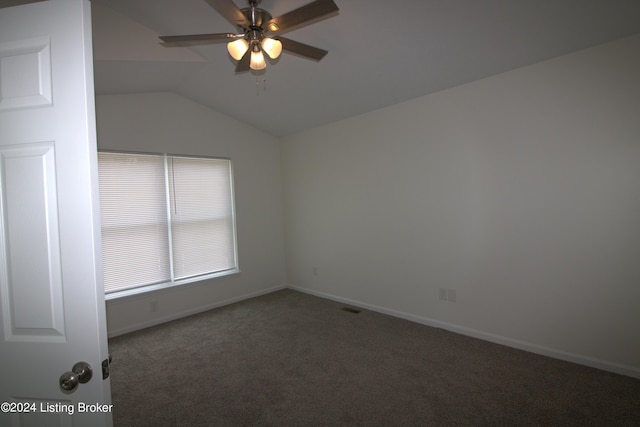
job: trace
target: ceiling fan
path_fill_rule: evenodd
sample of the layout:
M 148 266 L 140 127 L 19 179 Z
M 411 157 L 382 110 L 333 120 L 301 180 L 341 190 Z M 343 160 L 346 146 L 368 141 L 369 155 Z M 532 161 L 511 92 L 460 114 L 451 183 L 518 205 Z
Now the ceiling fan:
M 280 34 L 311 24 L 338 14 L 339 9 L 333 0 L 317 0 L 275 18 L 268 12 L 257 7 L 262 0 L 248 0 L 249 7 L 239 9 L 232 0 L 204 0 L 211 6 L 223 17 L 238 29 L 238 33 L 224 33 L 166 36 L 160 37 L 165 46 L 188 46 L 228 41 L 227 47 L 230 55 L 237 61 L 236 72 L 266 69 L 266 63 L 263 52 L 272 59 L 278 58 L 282 50 L 310 59 L 319 61 L 329 52 L 318 48 L 282 37 Z

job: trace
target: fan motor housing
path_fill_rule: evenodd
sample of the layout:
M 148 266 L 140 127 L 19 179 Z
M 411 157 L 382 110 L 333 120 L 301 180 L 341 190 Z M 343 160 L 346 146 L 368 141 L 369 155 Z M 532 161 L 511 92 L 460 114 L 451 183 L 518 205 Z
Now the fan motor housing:
M 242 8 L 241 11 L 247 19 L 248 21 L 252 22 L 254 26 L 263 29 L 263 25 L 267 22 L 272 19 L 272 15 L 268 11 L 258 8 Z M 252 10 L 254 11 L 252 17 Z

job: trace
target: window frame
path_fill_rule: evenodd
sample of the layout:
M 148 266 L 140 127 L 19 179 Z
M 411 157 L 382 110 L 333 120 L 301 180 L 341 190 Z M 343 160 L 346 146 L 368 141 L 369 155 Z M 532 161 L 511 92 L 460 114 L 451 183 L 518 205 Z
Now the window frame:
M 237 228 L 235 194 L 234 166 L 231 158 L 226 157 L 150 152 L 118 150 L 98 150 L 98 154 L 105 153 L 128 155 L 136 155 L 157 156 L 162 158 L 164 164 L 165 198 L 167 205 L 167 221 L 168 245 L 171 280 L 158 283 L 153 283 L 120 290 L 116 290 L 109 292 L 104 291 L 104 283 L 102 287 L 106 300 L 111 300 L 184 285 L 236 274 L 241 272 L 239 263 L 238 250 Z M 168 179 L 168 160 L 172 157 L 200 159 L 224 160 L 229 162 L 229 178 L 231 218 L 231 226 L 233 250 L 233 267 L 223 270 L 179 279 L 175 279 L 172 265 L 173 259 L 171 213 L 169 207 L 170 190 Z M 100 237 L 102 242 L 102 219 L 100 225 Z M 102 277 L 104 277 L 103 269 L 101 269 Z

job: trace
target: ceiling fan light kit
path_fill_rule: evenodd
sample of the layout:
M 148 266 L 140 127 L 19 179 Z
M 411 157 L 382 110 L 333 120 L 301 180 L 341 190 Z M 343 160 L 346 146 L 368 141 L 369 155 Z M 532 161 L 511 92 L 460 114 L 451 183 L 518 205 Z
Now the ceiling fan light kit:
M 228 43 L 227 46 L 228 51 L 232 58 L 237 61 L 241 60 L 242 58 L 249 48 L 249 43 L 246 39 L 242 38 Z
M 319 61 L 328 53 L 327 51 L 282 37 L 280 34 L 330 17 L 338 13 L 339 9 L 333 0 L 316 0 L 306 5 L 275 18 L 267 11 L 257 7 L 261 0 L 248 0 L 249 6 L 240 10 L 232 0 L 204 0 L 239 30 L 237 34 L 227 33 L 205 34 L 170 36 L 159 37 L 168 47 L 215 43 L 226 41 L 228 53 L 237 63 L 235 72 L 240 72 L 252 70 L 258 71 L 266 69 L 265 53 L 272 60 L 277 59 L 283 50 L 310 59 Z
M 272 59 L 277 59 L 280 55 L 283 49 L 282 44 L 279 40 L 267 37 L 264 37 L 261 42 L 262 50 Z
M 266 68 L 266 63 L 262 52 L 258 44 L 255 44 L 253 49 L 251 53 L 250 62 L 250 68 L 257 71 L 262 70 Z

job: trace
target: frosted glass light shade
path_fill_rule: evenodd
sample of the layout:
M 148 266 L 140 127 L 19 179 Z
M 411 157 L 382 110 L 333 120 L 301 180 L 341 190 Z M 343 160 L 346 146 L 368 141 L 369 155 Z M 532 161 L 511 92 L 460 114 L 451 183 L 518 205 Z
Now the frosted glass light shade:
M 242 38 L 228 43 L 227 48 L 230 55 L 237 61 L 241 60 L 244 55 L 247 51 L 249 47 L 249 43 L 246 39 Z
M 262 48 L 267 54 L 271 59 L 277 59 L 280 55 L 282 51 L 282 43 L 278 40 L 266 37 L 261 41 Z
M 254 70 L 262 70 L 266 68 L 266 63 L 264 57 L 264 56 L 261 50 L 257 50 L 259 51 L 252 51 L 251 54 L 250 68 Z

